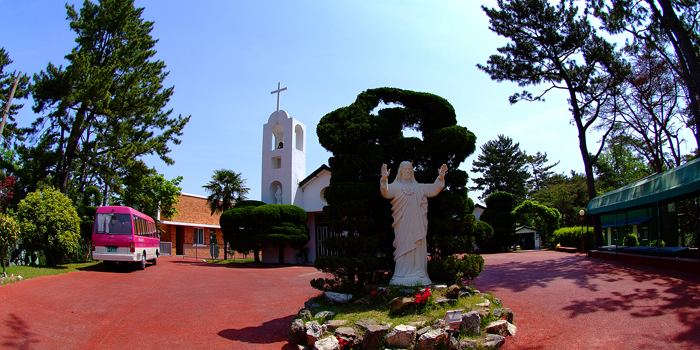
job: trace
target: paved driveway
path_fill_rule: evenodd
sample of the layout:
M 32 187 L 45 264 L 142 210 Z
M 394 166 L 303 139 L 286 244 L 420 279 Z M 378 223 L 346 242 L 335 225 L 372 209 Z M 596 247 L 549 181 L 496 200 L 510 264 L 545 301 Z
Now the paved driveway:
M 483 255 L 486 263 L 484 270 L 474 283 L 482 292 L 489 291 L 515 311 L 515 323 L 518 328 L 517 337 L 508 339 L 506 349 L 700 349 L 700 274 L 681 273 L 589 258 L 580 255 L 548 251 L 529 251 L 515 253 Z
M 237 267 L 200 263 L 194 259 L 160 258 L 157 266 L 149 266 L 143 271 L 124 270 L 115 272 L 95 271 L 83 271 L 61 275 L 36 278 L 0 287 L 0 347 L 16 349 L 273 349 L 285 348 L 288 327 L 293 317 L 308 299 L 318 294 L 309 284 L 310 279 L 324 276 L 312 267 L 275 267 L 261 268 Z

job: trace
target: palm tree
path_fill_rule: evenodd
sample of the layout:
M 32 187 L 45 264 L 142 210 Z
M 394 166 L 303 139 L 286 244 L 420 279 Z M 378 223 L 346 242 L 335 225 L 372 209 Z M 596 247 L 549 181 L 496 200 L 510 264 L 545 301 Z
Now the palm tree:
M 207 198 L 207 203 L 211 211 L 211 216 L 216 212 L 223 212 L 239 201 L 246 199 L 246 195 L 250 189 L 244 186 L 246 179 L 242 179 L 242 174 L 226 169 L 215 170 L 211 181 L 202 187 L 210 194 Z M 227 243 L 224 236 L 224 259 L 227 260 Z
M 215 170 L 211 181 L 202 187 L 210 194 L 207 198 L 207 204 L 211 210 L 211 215 L 217 212 L 222 212 L 230 208 L 234 204 L 241 200 L 245 200 L 250 188 L 244 187 L 246 179 L 242 179 L 242 174 L 226 169 Z

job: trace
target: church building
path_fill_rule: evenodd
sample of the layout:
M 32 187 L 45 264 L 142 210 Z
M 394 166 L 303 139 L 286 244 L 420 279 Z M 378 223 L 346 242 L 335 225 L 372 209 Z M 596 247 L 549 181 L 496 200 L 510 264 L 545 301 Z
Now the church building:
M 279 94 L 287 88 L 279 88 L 271 93 L 277 94 L 277 110 L 270 115 L 267 122 L 263 127 L 261 201 L 268 204 L 292 204 L 303 208 L 307 213 L 307 225 L 310 230 L 310 240 L 301 251 L 287 247 L 285 253 L 285 263 L 310 263 L 314 261 L 317 255 L 324 255 L 323 239 L 330 234 L 329 227 L 323 213 L 323 207 L 327 204 L 323 193 L 329 185 L 331 173 L 328 165 L 322 165 L 310 174 L 306 176 L 306 126 L 299 121 L 289 116 L 287 112 L 279 109 Z M 278 248 L 269 247 L 262 250 L 261 261 L 268 263 L 278 263 Z

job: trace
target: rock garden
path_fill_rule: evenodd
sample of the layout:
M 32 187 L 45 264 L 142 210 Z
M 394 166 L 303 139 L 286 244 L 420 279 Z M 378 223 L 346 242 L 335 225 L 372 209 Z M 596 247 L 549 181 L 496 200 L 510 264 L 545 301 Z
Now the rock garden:
M 505 344 L 506 337 L 515 335 L 514 315 L 511 309 L 503 307 L 500 299 L 465 286 L 432 285 L 428 287 L 415 288 L 399 286 L 382 287 L 369 285 L 360 296 L 327 291 L 306 302 L 290 326 L 289 339 L 290 343 L 298 345 L 300 349 L 336 350 L 361 349 L 413 349 L 417 350 L 438 349 L 496 349 Z

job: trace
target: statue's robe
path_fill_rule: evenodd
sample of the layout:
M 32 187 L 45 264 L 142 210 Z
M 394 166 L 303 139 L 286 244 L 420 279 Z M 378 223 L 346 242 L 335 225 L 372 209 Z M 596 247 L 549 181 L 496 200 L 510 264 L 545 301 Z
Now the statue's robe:
M 391 199 L 394 221 L 392 226 L 395 232 L 395 239 L 393 243 L 394 248 L 395 272 L 389 284 L 410 286 L 415 285 L 428 285 L 432 283 L 427 272 L 427 245 L 426 240 L 428 220 L 427 221 L 428 203 L 427 198 L 436 196 L 444 186 L 444 180 L 440 181 L 439 176 L 433 184 L 422 184 L 415 182 L 394 182 L 390 184 L 380 183 L 381 194 L 384 198 Z

